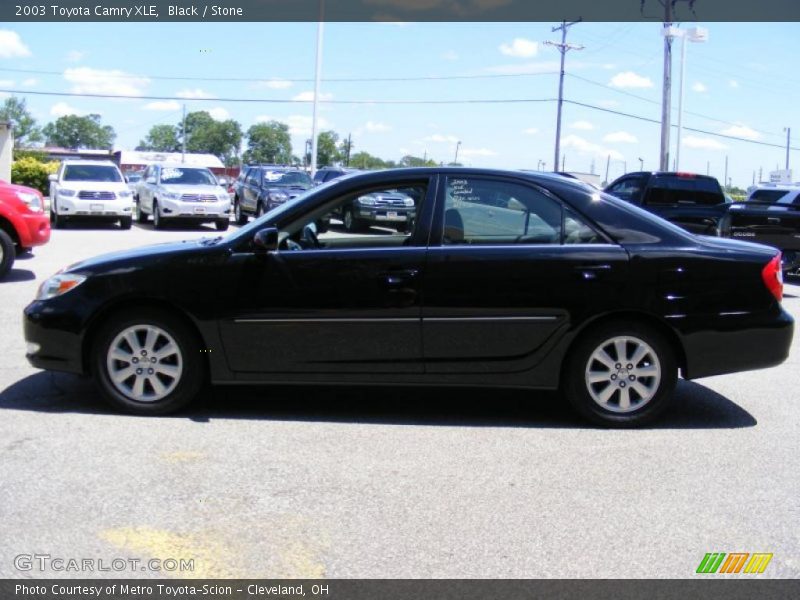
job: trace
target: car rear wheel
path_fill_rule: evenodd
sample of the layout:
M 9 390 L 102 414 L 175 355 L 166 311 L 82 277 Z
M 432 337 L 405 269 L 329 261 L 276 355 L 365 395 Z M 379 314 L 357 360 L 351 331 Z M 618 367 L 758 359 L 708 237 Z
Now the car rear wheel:
M 569 357 L 564 375 L 564 393 L 575 409 L 584 417 L 598 424 L 608 426 L 636 426 L 651 422 L 660 415 L 668 405 L 677 380 L 677 366 L 673 351 L 661 334 L 644 324 L 616 321 L 604 324 L 590 331 L 579 340 Z
M 144 415 L 167 414 L 178 410 L 192 401 L 200 392 L 204 383 L 203 368 L 199 345 L 194 334 L 187 325 L 167 312 L 153 309 L 137 311 L 131 314 L 120 314 L 109 319 L 98 333 L 92 352 L 92 361 L 95 380 L 104 398 L 114 406 L 127 412 Z
M 4 231 L 0 229 L 0 280 L 9 272 L 16 258 L 16 252 L 12 238 Z
M 248 219 L 246 214 L 242 211 L 240 203 L 238 197 L 234 199 L 234 220 L 237 225 L 242 225 L 246 224 Z

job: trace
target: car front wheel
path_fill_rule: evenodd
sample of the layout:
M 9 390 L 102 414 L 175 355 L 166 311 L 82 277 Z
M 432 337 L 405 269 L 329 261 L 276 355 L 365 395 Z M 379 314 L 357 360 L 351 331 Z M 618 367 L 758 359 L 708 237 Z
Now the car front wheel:
M 237 225 L 242 225 L 246 224 L 248 219 L 246 214 L 242 211 L 239 199 L 235 197 L 234 202 L 234 220 Z
M 145 415 L 165 414 L 177 411 L 192 401 L 201 391 L 204 381 L 200 348 L 195 336 L 187 325 L 167 312 L 151 309 L 110 318 L 98 333 L 92 352 L 93 370 L 96 382 L 102 394 L 113 406 L 130 413 Z
M 567 362 L 563 387 L 568 400 L 581 415 L 598 424 L 606 426 L 637 426 L 651 422 L 660 415 L 669 404 L 677 379 L 677 368 L 674 352 L 660 333 L 643 324 L 618 322 L 604 324 L 592 330 L 578 341 Z
M 9 272 L 15 260 L 16 252 L 13 240 L 6 232 L 0 229 L 0 280 Z
M 153 225 L 154 229 L 161 230 L 165 229 L 166 224 L 160 213 L 160 209 L 157 202 L 155 200 L 152 205 Z

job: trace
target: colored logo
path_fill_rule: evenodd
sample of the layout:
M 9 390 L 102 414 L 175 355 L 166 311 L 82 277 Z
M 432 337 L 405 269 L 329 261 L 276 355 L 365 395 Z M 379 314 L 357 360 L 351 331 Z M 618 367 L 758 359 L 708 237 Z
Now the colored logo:
M 773 557 L 773 553 L 706 553 L 700 564 L 697 568 L 696 573 L 703 574 L 737 574 L 741 573 L 752 574 L 759 574 L 763 573 Z

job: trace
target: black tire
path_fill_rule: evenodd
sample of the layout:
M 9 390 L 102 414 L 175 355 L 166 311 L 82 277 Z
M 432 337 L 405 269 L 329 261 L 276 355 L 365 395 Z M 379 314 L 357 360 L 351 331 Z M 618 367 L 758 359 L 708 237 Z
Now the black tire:
M 262 202 L 259 201 L 257 208 L 256 214 L 256 218 L 258 218 L 262 217 L 265 213 L 264 207 Z
M 55 206 L 51 211 L 51 222 L 54 229 L 62 229 L 66 228 L 67 224 L 67 216 L 59 215 Z
M 201 347 L 197 336 L 186 323 L 169 312 L 158 309 L 142 309 L 113 314 L 107 319 L 98 332 L 91 350 L 90 358 L 95 382 L 104 399 L 117 409 L 137 415 L 161 415 L 175 412 L 187 405 L 199 396 L 205 384 L 205 365 L 200 351 Z M 139 331 L 137 341 L 146 343 L 147 337 L 144 333 L 144 327 L 156 327 L 167 335 L 156 338 L 159 342 L 165 342 L 169 336 L 179 352 L 163 358 L 165 368 L 180 366 L 180 375 L 171 379 L 157 373 L 150 375 L 144 374 L 140 377 L 148 380 L 141 386 L 142 393 L 158 394 L 151 381 L 157 377 L 168 393 L 161 398 L 135 399 L 135 382 L 138 376 L 133 374 L 118 387 L 112 381 L 108 358 L 111 348 L 116 346 L 115 340 L 127 330 Z M 159 368 L 154 364 L 147 361 L 146 354 L 135 367 L 154 370 Z M 114 361 L 111 363 L 122 370 L 126 361 Z M 131 352 L 138 356 L 142 352 Z M 162 359 L 156 359 L 160 365 Z
M 141 208 L 141 204 L 139 199 L 137 197 L 135 204 L 135 218 L 138 223 L 143 224 L 148 221 L 148 216 Z
M 401 223 L 397 223 L 395 228 L 397 232 L 401 233 L 405 233 L 409 231 L 410 229 L 410 224 L 407 222 L 403 222 Z
M 132 217 L 124 217 L 120 218 L 120 229 L 124 230 L 128 230 L 131 229 L 132 225 Z
M 157 201 L 154 200 L 152 204 L 152 209 L 153 223 L 154 229 L 159 230 L 163 230 L 166 228 L 166 224 L 164 220 L 161 216 Z
M 4 230 L 0 229 L 0 279 L 4 278 L 11 268 L 16 258 L 16 252 L 15 245 L 12 238 Z
M 592 328 L 578 339 L 571 351 L 562 374 L 562 390 L 569 401 L 579 414 L 596 424 L 608 427 L 633 427 L 647 424 L 655 420 L 669 405 L 677 381 L 677 364 L 673 349 L 661 333 L 642 323 L 619 321 L 609 321 Z M 620 360 L 613 342 L 614 338 L 627 338 L 623 346 L 626 360 Z M 611 359 L 611 364 L 606 365 L 594 357 L 601 347 L 606 350 L 606 360 Z M 599 376 L 608 373 L 608 379 L 589 384 L 589 371 Z M 635 358 L 637 348 L 647 352 L 636 364 L 625 361 Z M 605 392 L 611 393 L 605 404 L 601 404 Z M 628 408 L 624 405 L 623 393 L 628 400 Z M 658 376 L 642 375 L 658 371 Z M 644 396 L 639 393 L 639 389 L 648 391 Z
M 216 220 L 215 224 L 217 231 L 225 231 L 229 228 L 230 221 L 226 216 L 225 218 Z
M 358 232 L 364 229 L 364 225 L 363 222 L 355 217 L 352 207 L 345 207 L 343 215 L 343 223 L 346 231 L 353 233 Z
M 238 197 L 234 197 L 234 220 L 236 224 L 241 226 L 246 224 L 248 220 L 247 214 L 242 211 L 241 205 Z

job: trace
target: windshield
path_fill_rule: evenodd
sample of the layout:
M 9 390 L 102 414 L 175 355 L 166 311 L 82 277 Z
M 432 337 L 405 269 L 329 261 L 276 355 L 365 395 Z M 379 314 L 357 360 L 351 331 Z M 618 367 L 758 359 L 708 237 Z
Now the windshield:
M 64 170 L 62 181 L 108 182 L 122 182 L 123 180 L 119 171 L 115 166 L 109 165 L 67 165 Z
M 164 167 L 161 172 L 161 183 L 171 185 L 177 184 L 180 185 L 209 185 L 214 186 L 218 185 L 216 179 L 212 173 L 206 169 L 169 167 Z
M 276 185 L 291 185 L 312 186 L 312 179 L 305 173 L 300 171 L 281 172 L 267 171 L 264 174 L 265 183 Z

